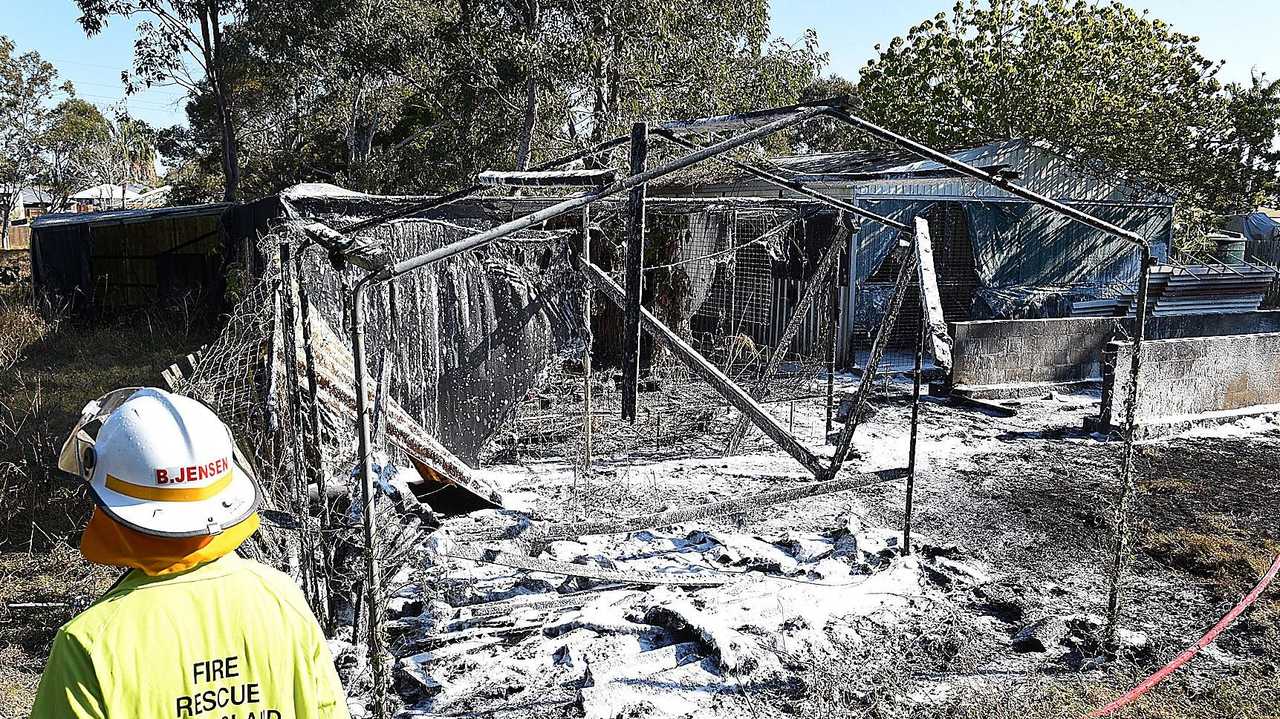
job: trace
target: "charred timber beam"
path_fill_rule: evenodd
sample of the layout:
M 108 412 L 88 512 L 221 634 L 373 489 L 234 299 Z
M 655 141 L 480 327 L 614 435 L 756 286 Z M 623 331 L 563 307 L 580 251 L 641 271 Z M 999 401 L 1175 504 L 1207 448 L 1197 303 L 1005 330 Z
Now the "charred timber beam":
M 606 581 L 654 586 L 663 585 L 688 586 L 718 586 L 731 581 L 729 577 L 705 572 L 691 573 L 659 572 L 644 570 L 613 569 L 597 566 L 541 559 L 513 553 L 461 544 L 445 542 L 439 542 L 433 551 L 439 555 L 476 562 L 500 565 L 528 571 L 590 578 Z
M 732 158 L 720 156 L 716 159 L 779 188 L 786 189 L 837 209 L 844 210 L 862 218 L 872 220 L 905 233 L 912 233 L 912 228 L 908 225 L 857 206 L 850 202 L 829 196 L 802 183 L 782 176 L 765 169 Z M 699 149 L 700 145 L 687 140 L 669 131 L 655 130 L 655 134 L 685 149 Z
M 941 368 L 949 370 L 952 364 L 952 342 L 944 316 L 941 301 L 937 274 L 934 261 L 929 223 L 923 218 L 915 217 L 915 234 L 913 244 L 915 249 L 924 323 L 935 364 Z
M 1076 209 L 1068 205 L 1013 183 L 1005 174 L 985 170 L 956 159 L 945 153 L 917 142 L 836 108 L 831 108 L 826 113 L 832 117 L 859 130 L 923 158 L 931 160 L 962 174 L 988 183 L 1008 193 L 1054 210 L 1074 220 L 1142 247 L 1147 247 L 1148 243 L 1142 236 Z
M 752 397 L 647 310 L 641 307 L 641 324 L 654 340 L 668 349 L 737 409 L 752 420 L 770 439 L 817 477 L 825 471 L 822 461 L 798 441 Z M 619 307 L 625 306 L 626 298 L 625 291 L 602 270 L 590 262 L 582 261 L 581 266 L 587 279 Z
M 626 303 L 624 309 L 623 364 L 623 383 L 621 389 L 621 414 L 623 419 L 634 423 L 637 413 L 640 354 L 640 314 L 643 292 L 647 184 L 641 184 L 631 190 L 627 206 L 625 272 Z M 633 176 L 642 174 L 646 168 L 648 149 L 648 125 L 639 121 L 632 126 L 630 152 L 630 171 Z
M 539 542 L 603 535 L 619 534 L 669 526 L 736 514 L 835 493 L 854 490 L 901 479 L 908 475 L 908 469 L 898 468 L 858 474 L 838 479 L 808 483 L 733 499 L 626 518 L 535 526 L 522 534 L 509 528 L 504 530 L 463 533 L 455 537 L 458 541 L 471 542 L 501 541 L 519 538 Z
M 544 209 L 502 224 L 488 230 L 419 256 L 401 261 L 380 271 L 376 279 L 388 280 L 467 251 L 483 247 L 519 231 L 524 230 L 591 204 L 603 198 L 625 192 L 725 152 L 752 142 L 820 115 L 829 108 L 821 106 L 808 109 L 691 153 L 639 174 L 624 178 L 604 188 L 562 201 Z
M 483 171 L 477 177 L 477 184 L 487 186 L 528 186 L 551 187 L 596 187 L 610 184 L 616 181 L 616 173 L 611 169 L 586 169 L 580 170 L 529 171 L 512 172 L 500 171 Z

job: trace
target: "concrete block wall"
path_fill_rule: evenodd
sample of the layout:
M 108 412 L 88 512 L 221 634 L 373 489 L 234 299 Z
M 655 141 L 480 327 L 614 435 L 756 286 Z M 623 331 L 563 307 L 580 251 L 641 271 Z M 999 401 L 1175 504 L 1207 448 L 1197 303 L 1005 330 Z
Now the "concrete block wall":
M 1050 319 L 981 321 L 953 323 L 951 327 L 954 344 L 952 385 L 984 386 L 1023 383 L 1049 383 L 1078 381 L 1100 377 L 1100 351 L 1117 333 L 1117 322 L 1110 318 L 1058 318 Z
M 953 369 L 950 381 L 952 386 L 983 387 L 1023 384 L 1054 384 L 1102 379 L 1102 351 L 1109 341 L 1129 339 L 1136 327 L 1134 318 L 1103 318 L 1082 317 L 1022 320 L 996 320 L 950 323 L 954 344 Z M 1166 315 L 1150 317 L 1147 324 L 1148 338 L 1159 339 L 1280 332 L 1280 310 L 1238 313 Z
M 1138 425 L 1148 425 L 1184 416 L 1280 405 L 1280 332 L 1156 340 L 1144 342 L 1139 380 L 1141 388 L 1136 409 Z M 1124 420 L 1124 407 L 1130 392 L 1130 369 L 1133 353 L 1133 342 L 1111 342 L 1105 349 L 1103 393 L 1099 419 L 1103 428 L 1120 426 Z

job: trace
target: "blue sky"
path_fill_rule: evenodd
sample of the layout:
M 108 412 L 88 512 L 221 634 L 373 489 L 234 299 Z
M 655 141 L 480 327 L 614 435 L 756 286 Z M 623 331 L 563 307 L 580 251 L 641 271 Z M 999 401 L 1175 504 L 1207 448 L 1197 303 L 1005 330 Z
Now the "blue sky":
M 0 0 L 0 32 L 14 40 L 21 52 L 33 48 L 57 67 L 63 77 L 75 83 L 77 94 L 105 108 L 124 97 L 119 74 L 131 64 L 134 23 L 116 20 L 99 36 L 87 39 L 75 21 L 80 13 L 72 0 Z M 772 0 L 772 24 L 775 34 L 797 40 L 809 26 L 817 29 L 822 47 L 831 54 L 830 70 L 854 78 L 859 68 L 873 53 L 873 46 L 904 32 L 913 24 L 953 5 L 955 0 Z M 1179 29 L 1202 37 L 1201 50 L 1211 58 L 1228 60 L 1221 77 L 1246 82 L 1253 66 L 1273 76 L 1280 72 L 1280 0 L 1131 0 L 1130 5 L 1146 8 Z M 179 88 L 154 88 L 128 99 L 129 112 L 153 124 L 166 125 L 183 121 Z

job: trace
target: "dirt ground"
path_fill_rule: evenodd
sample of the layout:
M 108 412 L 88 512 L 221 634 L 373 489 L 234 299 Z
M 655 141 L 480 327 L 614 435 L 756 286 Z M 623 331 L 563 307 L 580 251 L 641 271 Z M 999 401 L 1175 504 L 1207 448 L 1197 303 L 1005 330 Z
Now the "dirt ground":
M 1076 717 L 1114 697 L 1193 641 L 1251 586 L 1280 549 L 1280 427 L 1256 419 L 1141 445 L 1133 561 L 1127 572 L 1123 625 L 1143 640 L 1124 663 L 1093 666 L 1080 623 L 1104 611 L 1119 446 L 1080 431 L 1084 416 L 1096 411 L 1096 395 L 1080 394 L 1025 400 L 1013 419 L 930 401 L 922 405 L 921 478 L 916 487 L 914 529 L 925 556 L 907 576 L 901 558 L 884 563 L 867 553 L 855 568 L 866 582 L 915 582 L 893 624 L 874 611 L 846 621 L 837 607 L 821 653 L 796 644 L 769 650 L 782 675 L 717 695 L 713 705 L 720 716 Z M 158 382 L 160 369 L 208 340 L 208 331 L 153 312 L 88 324 L 69 318 L 51 322 L 28 310 L 23 283 L 0 287 L 0 698 L 0 718 L 25 717 L 55 629 L 109 586 L 117 571 L 86 565 L 74 549 L 89 506 L 81 488 L 50 471 L 53 454 L 84 402 L 114 387 Z M 697 424 L 630 441 L 631 457 L 603 458 L 594 477 L 575 477 L 561 459 L 532 460 L 485 469 L 529 515 L 545 520 L 617 517 L 739 496 L 805 481 L 803 470 L 752 433 L 740 458 L 720 459 L 718 436 L 726 418 L 708 410 Z M 1192 664 L 1119 717 L 1280 717 L 1280 595 L 1273 591 Z M 855 524 L 884 541 L 902 523 L 903 483 L 893 482 L 624 541 L 642 561 L 668 561 L 662 553 L 644 554 L 643 541 L 763 548 L 831 543 Z M 540 631 L 485 644 L 457 662 L 428 665 L 506 677 L 504 685 L 483 684 L 470 696 L 422 697 L 408 715 L 581 716 L 595 710 L 581 699 L 581 685 L 529 679 L 535 653 L 551 646 Z M 876 415 L 858 432 L 856 470 L 902 466 L 907 444 L 906 385 L 900 382 L 876 397 Z M 485 599 L 474 586 L 474 564 L 427 562 L 417 570 L 441 583 L 429 589 L 456 601 Z M 817 452 L 830 452 L 822 433 L 823 401 L 812 397 L 773 408 Z M 506 570 L 481 576 L 490 585 L 553 588 Z M 610 553 L 625 545 L 563 543 L 551 553 Z M 630 687 L 666 687 L 673 696 L 690 688 L 676 680 Z M 697 590 L 688 599 L 706 608 L 714 605 L 712 591 Z M 633 715 L 664 714 L 661 706 L 629 705 Z M 412 635 L 399 639 L 398 652 L 415 652 Z M 749 562 L 723 571 L 765 571 Z M 462 527 L 472 520 L 456 517 L 444 529 Z M 681 561 L 702 561 L 686 550 Z

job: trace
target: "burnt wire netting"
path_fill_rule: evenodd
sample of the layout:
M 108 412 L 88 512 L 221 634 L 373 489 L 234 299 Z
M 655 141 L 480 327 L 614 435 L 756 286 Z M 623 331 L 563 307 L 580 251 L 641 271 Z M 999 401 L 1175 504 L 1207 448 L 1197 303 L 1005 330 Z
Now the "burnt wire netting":
M 793 339 L 787 339 L 787 328 L 806 284 L 812 279 L 818 255 L 832 242 L 833 223 L 806 205 L 764 209 L 750 202 L 704 202 L 695 209 L 663 208 L 661 200 L 652 202 L 647 216 L 644 305 L 737 383 L 750 390 L 786 424 L 792 401 L 819 393 L 826 382 L 826 330 L 832 327 L 830 292 L 839 275 L 833 271 L 816 290 L 817 298 L 801 314 Z M 594 457 L 721 456 L 738 416 L 718 393 L 642 333 L 638 413 L 635 423 L 621 420 L 622 394 L 620 371 L 622 312 L 599 294 L 593 304 L 593 356 L 596 366 L 591 379 L 591 452 Z M 580 360 L 554 367 L 545 385 L 525 399 L 496 437 L 485 460 L 500 462 L 566 457 L 585 459 L 583 416 L 585 387 Z M 599 205 L 591 216 L 593 259 L 621 285 L 627 233 L 623 205 Z M 770 372 L 769 360 L 783 342 L 782 361 Z M 752 430 L 749 441 L 766 441 Z

